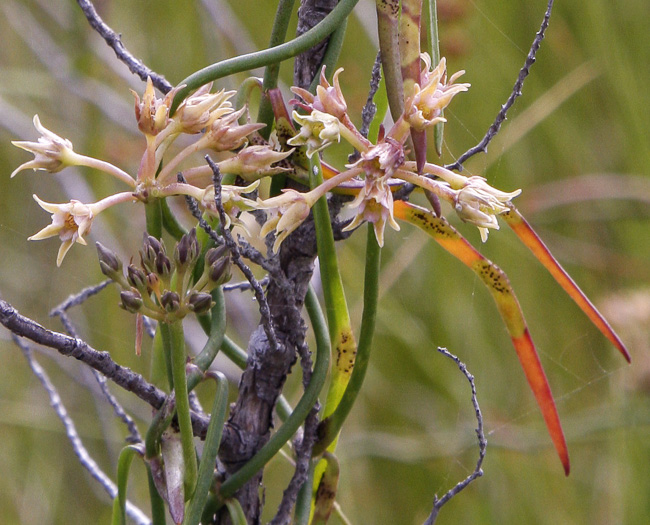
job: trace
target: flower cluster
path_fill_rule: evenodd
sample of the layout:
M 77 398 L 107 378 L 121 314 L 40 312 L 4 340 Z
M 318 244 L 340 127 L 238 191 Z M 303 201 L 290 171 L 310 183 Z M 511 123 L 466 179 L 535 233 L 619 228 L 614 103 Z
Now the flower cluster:
M 230 279 L 230 257 L 225 247 L 211 248 L 205 254 L 202 274 L 194 284 L 189 284 L 202 252 L 196 236 L 196 230 L 192 229 L 189 233 L 185 234 L 175 246 L 172 258 L 168 256 L 164 243 L 145 233 L 140 256 L 140 265 L 129 264 L 124 275 L 122 261 L 111 251 L 98 242 L 97 247 L 101 271 L 120 286 L 121 307 L 132 313 L 140 313 L 157 320 L 183 319 L 190 311 L 199 314 L 207 312 L 213 305 L 211 290 Z
M 129 186 L 129 191 L 118 193 L 94 203 L 86 204 L 74 200 L 64 204 L 49 204 L 34 196 L 41 207 L 52 214 L 52 223 L 29 239 L 36 240 L 58 235 L 62 243 L 57 259 L 58 266 L 74 242 L 84 244 L 94 218 L 102 211 L 121 202 L 144 202 L 176 195 L 193 196 L 207 214 L 218 218 L 211 169 L 206 165 L 184 167 L 196 152 L 219 151 L 219 169 L 226 177 L 222 189 L 221 202 L 226 213 L 227 227 L 237 225 L 247 229 L 241 215 L 254 210 L 265 210 L 269 216 L 261 229 L 262 236 L 275 232 L 274 251 L 307 217 L 313 204 L 320 198 L 340 186 L 357 193 L 349 205 L 354 217 L 346 229 L 353 229 L 364 222 L 372 222 L 379 245 L 383 245 L 386 224 L 399 231 L 393 212 L 393 191 L 406 181 L 418 186 L 449 202 L 462 220 L 478 227 L 484 242 L 489 229 L 499 228 L 496 216 L 507 211 L 509 201 L 521 192 L 502 192 L 492 187 L 481 177 L 465 177 L 428 162 L 417 170 L 414 162 L 407 160 L 405 145 L 412 130 L 421 131 L 444 120 L 441 115 L 454 96 L 468 89 L 469 84 L 455 82 L 463 72 L 456 73 L 447 80 L 446 63 L 444 59 L 432 70 L 429 55 L 422 54 L 421 85 L 416 84 L 402 114 L 388 131 L 382 133 L 376 145 L 367 140 L 352 123 L 339 81 L 342 69 L 337 70 L 330 85 L 323 72 L 315 95 L 301 88 L 291 88 L 300 99 L 292 102 L 303 112 L 292 112 L 299 129 L 286 142 L 292 149 L 278 151 L 258 137 L 251 139 L 263 125 L 245 121 L 246 107 L 236 110 L 230 103 L 234 91 L 210 93 L 211 85 L 206 85 L 184 100 L 173 114 L 169 112 L 177 89 L 158 99 L 150 79 L 141 98 L 134 92 L 136 121 L 147 142 L 136 176 L 132 176 L 114 165 L 75 153 L 71 142 L 47 130 L 35 116 L 34 123 L 41 136 L 37 142 L 13 142 L 17 146 L 33 153 L 36 158 L 21 165 L 12 175 L 29 168 L 57 172 L 68 166 L 86 166 L 114 176 Z M 339 172 L 328 168 L 325 182 L 307 193 L 287 189 L 281 195 L 263 199 L 254 194 L 261 178 L 294 170 L 297 160 L 291 156 L 295 149 L 304 147 L 308 159 L 342 139 L 359 152 L 358 160 Z M 197 137 L 163 163 L 163 158 L 180 134 Z M 184 182 L 177 182 L 178 171 L 183 173 Z

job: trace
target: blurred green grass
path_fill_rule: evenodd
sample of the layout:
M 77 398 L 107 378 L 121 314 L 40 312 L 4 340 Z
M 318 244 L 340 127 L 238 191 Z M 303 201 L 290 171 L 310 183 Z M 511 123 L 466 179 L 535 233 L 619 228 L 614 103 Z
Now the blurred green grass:
M 387 234 L 376 345 L 365 387 L 344 431 L 339 449 L 342 471 L 339 502 L 353 524 L 422 523 L 430 510 L 434 493 L 440 495 L 472 470 L 477 454 L 468 386 L 456 367 L 434 350 L 443 345 L 466 362 L 476 379 L 489 445 L 482 478 L 443 508 L 437 523 L 644 524 L 650 512 L 650 401 L 650 361 L 647 355 L 650 332 L 649 156 L 650 108 L 646 87 L 650 81 L 647 1 L 556 3 L 547 37 L 519 101 L 487 155 L 475 156 L 465 167 L 503 190 L 524 189 L 517 203 L 588 295 L 606 311 L 633 355 L 629 368 L 507 229 L 492 233 L 481 251 L 507 272 L 521 302 L 557 400 L 572 459 L 572 475 L 565 480 L 500 318 L 488 294 L 469 271 L 409 226 Z M 10 145 L 10 140 L 35 138 L 30 119 L 37 112 L 45 126 L 72 140 L 76 150 L 114 162 L 127 170 L 137 170 L 141 142 L 132 123 L 129 87 L 141 92 L 142 85 L 113 60 L 72 1 L 4 0 L 0 6 L 0 109 L 0 165 L 4 174 L 0 196 L 0 293 L 23 313 L 59 330 L 46 313 L 69 294 L 101 279 L 93 249 L 74 246 L 61 269 L 54 267 L 57 242 L 28 243 L 26 239 L 49 221 L 30 197 L 33 192 L 51 202 L 102 197 L 119 188 L 116 184 L 84 172 L 49 174 L 26 172 L 9 181 L 8 174 L 29 156 Z M 107 498 L 79 465 L 39 383 L 31 375 L 20 353 L 3 334 L 0 340 L 0 472 L 0 509 L 5 523 L 105 523 L 111 514 Z M 447 115 L 444 161 L 450 161 L 480 139 L 510 91 L 540 22 L 546 2 L 448 0 L 458 13 L 441 26 L 442 52 L 448 56 L 450 71 L 465 69 L 471 91 L 456 98 Z M 122 34 L 127 48 L 174 83 L 207 63 L 267 45 L 274 1 L 193 2 L 105 0 L 96 4 L 109 24 Z M 77 380 L 77 364 L 37 354 L 54 379 L 88 449 L 111 476 L 124 431 Z M 148 373 L 148 359 L 133 356 L 132 318 L 116 307 L 116 291 L 110 289 L 73 314 L 86 340 L 139 372 Z M 362 27 L 372 27 L 372 2 L 360 1 L 361 20 L 352 20 L 340 64 L 347 69 L 340 80 L 351 109 L 363 105 L 375 50 Z M 633 198 L 592 201 L 577 193 L 574 204 L 555 206 L 552 184 L 594 174 L 610 174 L 607 185 L 634 177 L 641 183 Z M 136 251 L 144 220 L 118 207 L 95 222 L 91 240 L 100 239 L 127 258 Z M 363 278 L 363 235 L 356 235 L 339 248 L 351 309 L 358 320 Z M 274 460 L 266 478 L 267 517 L 273 513 L 291 472 L 283 460 Z M 145 423 L 149 412 L 143 404 L 113 389 L 122 401 Z M 147 509 L 140 465 L 129 495 Z M 255 314 L 238 313 L 236 337 L 245 339 Z M 477 246 L 480 242 L 475 228 L 458 227 Z M 289 63 L 282 66 L 282 79 L 288 86 L 292 75 Z M 221 31 L 208 13 L 206 5 L 216 7 Z M 236 87 L 243 76 L 219 82 L 222 87 Z M 233 309 L 247 306 L 233 298 Z

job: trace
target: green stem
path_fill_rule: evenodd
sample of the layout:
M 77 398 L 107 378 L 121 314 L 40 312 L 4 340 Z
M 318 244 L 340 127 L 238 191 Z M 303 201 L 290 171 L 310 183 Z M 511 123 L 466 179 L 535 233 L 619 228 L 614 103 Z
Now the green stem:
M 146 225 L 147 233 L 158 239 L 162 238 L 162 214 L 161 203 L 159 199 L 155 199 L 150 202 L 146 203 L 145 207 Z
M 147 470 L 149 493 L 152 515 L 152 525 L 166 525 L 166 514 L 164 501 L 158 492 L 154 482 L 150 467 L 147 464 Z
M 137 447 L 131 445 L 123 448 L 118 458 L 117 481 L 118 492 L 113 504 L 113 508 L 112 525 L 125 525 L 126 521 L 126 515 L 125 511 L 126 505 L 126 492 L 131 464 L 134 456 L 142 451 Z
M 209 332 L 209 337 L 202 350 L 194 359 L 193 362 L 200 370 L 190 374 L 187 379 L 189 391 L 193 390 L 196 386 L 203 378 L 203 373 L 206 372 L 216 357 L 218 352 L 222 345 L 225 334 L 227 316 L 226 315 L 225 297 L 222 287 L 218 287 L 213 290 L 211 294 L 215 304 L 211 310 L 211 322 Z
M 311 460 L 309 467 L 307 477 L 298 494 L 295 506 L 294 517 L 294 521 L 295 525 L 308 525 L 310 516 L 312 491 L 314 473 L 315 461 Z
M 215 397 L 200 464 L 195 492 L 190 503 L 184 524 L 197 525 L 201 519 L 202 513 L 206 503 L 210 487 L 213 481 L 215 465 L 221 439 L 224 422 L 227 414 L 228 396 L 228 382 L 224 375 L 218 372 L 210 375 L 217 382 L 217 391 Z
M 352 11 L 359 0 L 342 0 L 339 4 L 316 26 L 298 37 L 286 43 L 261 51 L 238 56 L 213 64 L 194 73 L 178 84 L 186 86 L 177 92 L 170 109 L 170 115 L 173 115 L 180 102 L 192 91 L 209 82 L 226 76 L 289 59 L 309 49 L 324 39 L 337 29 Z
M 327 46 L 321 65 L 315 75 L 310 86 L 309 91 L 315 94 L 316 88 L 320 81 L 320 73 L 323 67 L 326 67 L 326 73 L 329 78 L 331 78 L 334 72 L 334 68 L 338 61 L 344 41 L 348 19 L 346 18 L 336 30 L 332 34 L 328 42 Z
M 272 130 L 272 125 L 274 118 L 273 109 L 269 98 L 265 95 L 267 91 L 276 87 L 279 74 L 280 66 L 279 61 L 266 66 L 263 79 L 263 96 L 260 103 L 257 120 L 258 122 L 266 124 L 266 127 L 258 131 L 267 141 Z M 280 0 L 278 5 L 269 43 L 269 49 L 282 44 L 285 40 L 290 20 L 293 10 L 295 4 L 295 0 Z
M 160 203 L 162 219 L 162 224 L 167 232 L 173 236 L 178 242 L 187 231 L 179 222 L 169 207 L 166 197 L 159 201 Z
M 185 476 L 184 481 L 186 498 L 191 496 L 196 482 L 197 470 L 192 427 L 186 377 L 186 356 L 183 329 L 181 320 L 168 323 L 160 323 L 164 345 L 171 356 L 172 372 L 176 405 L 176 411 L 181 437 L 185 467 Z
M 329 330 L 331 340 L 335 339 L 342 326 L 349 325 L 349 314 L 339 270 L 333 234 L 326 196 L 322 196 L 312 207 L 316 232 L 322 284 L 328 320 Z M 313 190 L 323 183 L 322 169 L 318 155 L 313 155 L 310 162 L 310 185 Z
M 305 304 L 313 324 L 316 337 L 316 357 L 311 379 L 302 397 L 291 414 L 286 421 L 261 449 L 239 470 L 226 480 L 221 487 L 220 496 L 222 500 L 228 499 L 267 463 L 294 434 L 298 429 L 314 406 L 325 381 L 329 367 L 330 349 L 330 343 L 327 333 L 326 323 L 319 306 L 317 296 L 311 290 L 306 297 Z
M 424 15 L 423 19 L 426 26 L 428 46 L 428 49 L 433 67 L 436 67 L 440 61 L 439 38 L 437 12 L 437 0 L 424 0 Z M 443 133 L 444 123 L 440 122 L 434 126 L 434 144 L 439 157 L 442 153 Z M 444 116 L 441 110 L 441 116 Z
M 364 306 L 361 324 L 360 335 L 355 365 L 349 382 L 339 404 L 333 413 L 321 423 L 322 437 L 316 444 L 313 451 L 313 456 L 320 455 L 336 438 L 357 397 L 363 382 L 368 366 L 375 328 L 379 286 L 380 260 L 381 249 L 377 243 L 373 228 L 368 224 L 365 279 L 364 284 Z

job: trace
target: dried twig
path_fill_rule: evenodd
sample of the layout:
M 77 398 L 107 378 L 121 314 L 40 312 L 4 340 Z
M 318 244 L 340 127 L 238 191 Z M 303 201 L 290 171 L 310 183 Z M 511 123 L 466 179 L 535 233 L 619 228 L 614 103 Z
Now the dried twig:
M 27 338 L 39 344 L 55 349 L 62 355 L 73 357 L 95 369 L 124 389 L 133 393 L 141 399 L 157 409 L 161 407 L 167 397 L 165 393 L 149 383 L 139 374 L 114 362 L 108 352 L 101 352 L 94 349 L 83 340 L 49 330 L 32 320 L 22 315 L 6 301 L 0 299 L 0 323 L 16 335 Z M 197 436 L 204 436 L 207 431 L 208 422 L 207 418 L 192 413 L 192 419 L 194 431 Z
M 90 474 L 105 490 L 113 500 L 117 496 L 117 487 L 113 482 L 101 469 L 87 451 L 80 438 L 73 421 L 68 414 L 55 386 L 50 380 L 46 372 L 35 359 L 29 345 L 14 333 L 12 339 L 22 351 L 32 371 L 45 389 L 49 397 L 51 406 L 63 424 L 68 438 L 72 445 L 75 454 L 81 464 Z M 126 505 L 126 514 L 137 523 L 143 525 L 151 523 L 147 516 L 136 506 L 127 500 Z
M 165 94 L 172 90 L 172 85 L 161 75 L 153 71 L 145 65 L 128 51 L 121 41 L 121 36 L 110 28 L 100 17 L 91 1 L 87 0 L 76 0 L 82 10 L 92 28 L 99 33 L 106 42 L 113 50 L 119 60 L 126 64 L 130 71 L 138 76 L 145 82 L 149 76 L 155 87 Z
M 486 153 L 488 145 L 491 141 L 498 133 L 502 124 L 506 119 L 507 113 L 510 108 L 518 97 L 522 95 L 522 90 L 524 82 L 530 72 L 531 66 L 535 63 L 537 54 L 549 23 L 553 4 L 553 0 L 549 0 L 542 24 L 532 44 L 523 66 L 520 71 L 511 93 L 505 104 L 503 104 L 493 123 L 490 127 L 481 141 L 475 146 L 471 148 L 464 153 L 452 164 L 445 166 L 448 169 L 462 171 L 464 162 L 474 155 L 480 152 Z
M 484 434 L 482 414 L 478 403 L 476 390 L 473 376 L 467 369 L 466 365 L 456 356 L 450 353 L 447 349 L 438 347 L 438 351 L 453 360 L 461 371 L 466 377 L 470 384 L 472 393 L 472 403 L 474 408 L 477 421 L 477 427 L 476 431 L 479 445 L 479 457 L 474 470 L 470 475 L 451 489 L 440 499 L 435 494 L 434 499 L 434 505 L 432 511 L 424 525 L 433 525 L 437 517 L 442 506 L 465 488 L 473 481 L 484 474 L 481 467 L 486 453 L 487 445 L 487 441 Z
M 224 226 L 227 222 L 227 216 L 222 204 L 221 195 L 221 183 L 222 177 L 218 165 L 212 161 L 212 160 L 207 154 L 205 159 L 213 172 L 213 181 L 215 193 L 215 205 L 219 214 L 221 231 L 225 244 L 231 253 L 233 263 L 239 268 L 251 285 L 259 305 L 259 309 L 261 316 L 261 321 L 272 351 L 277 352 L 279 344 L 273 326 L 271 318 L 271 314 L 265 294 L 262 287 L 253 274 L 250 268 L 243 262 L 239 248 L 230 231 Z
M 78 337 L 77 331 L 68 316 L 66 310 L 73 306 L 79 305 L 88 298 L 106 288 L 113 281 L 107 280 L 95 286 L 85 288 L 80 292 L 67 298 L 65 301 L 53 309 L 49 312 L 50 317 L 58 316 L 68 334 L 73 337 Z M 115 396 L 111 393 L 108 387 L 106 377 L 101 374 L 96 369 L 91 369 L 92 373 L 100 388 L 100 389 L 106 400 L 112 407 L 116 416 L 125 424 L 129 432 L 126 442 L 135 443 L 141 442 L 142 438 L 134 421 L 126 412 Z

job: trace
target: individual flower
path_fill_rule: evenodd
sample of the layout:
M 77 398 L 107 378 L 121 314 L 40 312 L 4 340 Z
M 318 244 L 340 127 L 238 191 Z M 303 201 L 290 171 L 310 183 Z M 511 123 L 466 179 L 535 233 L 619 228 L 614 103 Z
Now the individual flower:
M 258 180 L 245 187 L 229 185 L 221 185 L 221 203 L 226 214 L 226 222 L 225 227 L 230 227 L 232 222 L 247 230 L 245 224 L 237 218 L 242 211 L 250 211 L 259 207 L 257 202 L 242 195 L 253 192 L 259 185 L 259 180 Z M 203 191 L 203 195 L 200 199 L 201 206 L 207 210 L 212 214 L 218 216 L 216 208 L 214 186 L 210 185 Z
M 267 209 L 272 210 L 271 216 L 262 227 L 259 236 L 264 237 L 274 229 L 276 232 L 276 239 L 272 248 L 273 252 L 277 252 L 284 239 L 300 226 L 305 219 L 309 216 L 310 210 L 313 205 L 320 196 L 321 192 L 317 189 L 306 193 L 301 193 L 292 189 L 284 189 L 281 195 L 264 200 L 258 199 L 258 207 L 262 209 Z
M 236 92 L 222 90 L 216 93 L 209 93 L 213 83 L 209 83 L 200 88 L 180 104 L 171 120 L 177 123 L 179 127 L 179 131 L 190 134 L 198 133 L 217 119 L 234 111 L 229 100 Z
M 32 196 L 43 209 L 52 214 L 52 223 L 35 234 L 28 238 L 28 240 L 41 240 L 58 235 L 62 243 L 57 256 L 57 266 L 60 266 L 65 256 L 74 242 L 87 245 L 84 235 L 90 231 L 91 225 L 95 214 L 93 205 L 87 205 L 76 200 L 72 200 L 68 203 L 62 204 L 54 204 L 43 201 L 35 195 Z
M 284 152 L 274 151 L 269 145 L 254 145 L 245 147 L 234 156 L 218 163 L 221 172 L 240 176 L 245 180 L 250 182 L 264 177 L 284 172 L 291 171 L 291 168 L 281 166 L 273 165 L 281 162 L 293 153 L 293 149 Z
M 454 84 L 455 80 L 462 75 L 464 71 L 456 72 L 447 82 L 446 75 L 446 61 L 443 57 L 437 67 L 430 71 L 431 61 L 428 53 L 422 53 L 421 58 L 425 65 L 421 73 L 421 83 L 414 86 L 414 95 L 406 102 L 405 117 L 411 126 L 418 131 L 422 131 L 427 127 L 446 120 L 441 115 L 442 111 L 456 94 L 467 91 L 471 84 L 466 83 Z
M 46 128 L 41 123 L 39 118 L 36 114 L 32 120 L 36 128 L 41 135 L 37 142 L 25 141 L 13 141 L 12 144 L 18 147 L 34 154 L 35 158 L 21 165 L 13 171 L 10 177 L 12 178 L 19 172 L 30 168 L 34 170 L 44 170 L 53 173 L 60 171 L 67 166 L 73 165 L 77 164 L 77 159 L 78 155 L 73 151 L 73 146 L 72 142 L 57 135 Z
M 483 177 L 474 176 L 468 178 L 464 187 L 457 191 L 454 200 L 454 207 L 461 220 L 477 226 L 480 232 L 482 241 L 486 241 L 488 237 L 488 228 L 499 229 L 499 224 L 495 216 L 506 212 L 510 209 L 507 204 L 521 193 L 520 189 L 509 193 L 498 190 L 489 185 Z
M 405 154 L 403 145 L 390 137 L 386 137 L 385 140 L 376 145 L 372 146 L 366 151 L 362 152 L 358 161 L 353 164 L 347 166 L 348 168 L 357 167 L 362 167 L 368 177 L 391 177 L 398 168 L 403 165 L 405 158 Z
M 324 149 L 332 143 L 340 141 L 340 122 L 336 117 L 318 110 L 314 109 L 310 115 L 301 115 L 294 110 L 292 114 L 293 118 L 301 127 L 300 132 L 286 142 L 293 146 L 307 146 L 306 154 L 310 158 L 315 153 Z
M 399 231 L 400 227 L 396 222 L 393 215 L 393 199 L 391 190 L 386 178 L 380 178 L 366 177 L 365 184 L 356 197 L 348 206 L 351 208 L 357 208 L 355 216 L 351 223 L 344 228 L 344 231 L 349 231 L 357 227 L 365 221 L 372 223 L 379 246 L 383 246 L 384 242 L 384 232 L 387 222 L 394 230 Z
M 302 88 L 292 86 L 291 91 L 302 98 L 307 104 L 297 103 L 297 105 L 309 111 L 314 110 L 330 114 L 342 120 L 347 111 L 347 105 L 342 92 L 338 79 L 339 75 L 343 72 L 343 68 L 339 68 L 334 74 L 333 79 L 333 87 L 326 79 L 324 66 L 321 71 L 320 83 L 316 88 L 316 96 Z
M 215 119 L 207 130 L 204 138 L 206 143 L 201 145 L 201 147 L 207 147 L 219 151 L 230 151 L 238 149 L 246 144 L 248 135 L 264 127 L 266 124 L 258 123 L 249 123 L 242 125 L 238 125 L 238 119 L 246 112 L 246 107 L 242 107 L 240 110 L 231 113 L 221 118 Z
M 135 99 L 135 114 L 139 129 L 145 134 L 149 136 L 155 136 L 168 126 L 168 115 L 170 107 L 177 90 L 176 88 L 168 92 L 163 99 L 156 98 L 153 84 L 150 77 L 148 77 L 145 91 L 141 100 L 138 94 L 132 90 L 131 91 Z

